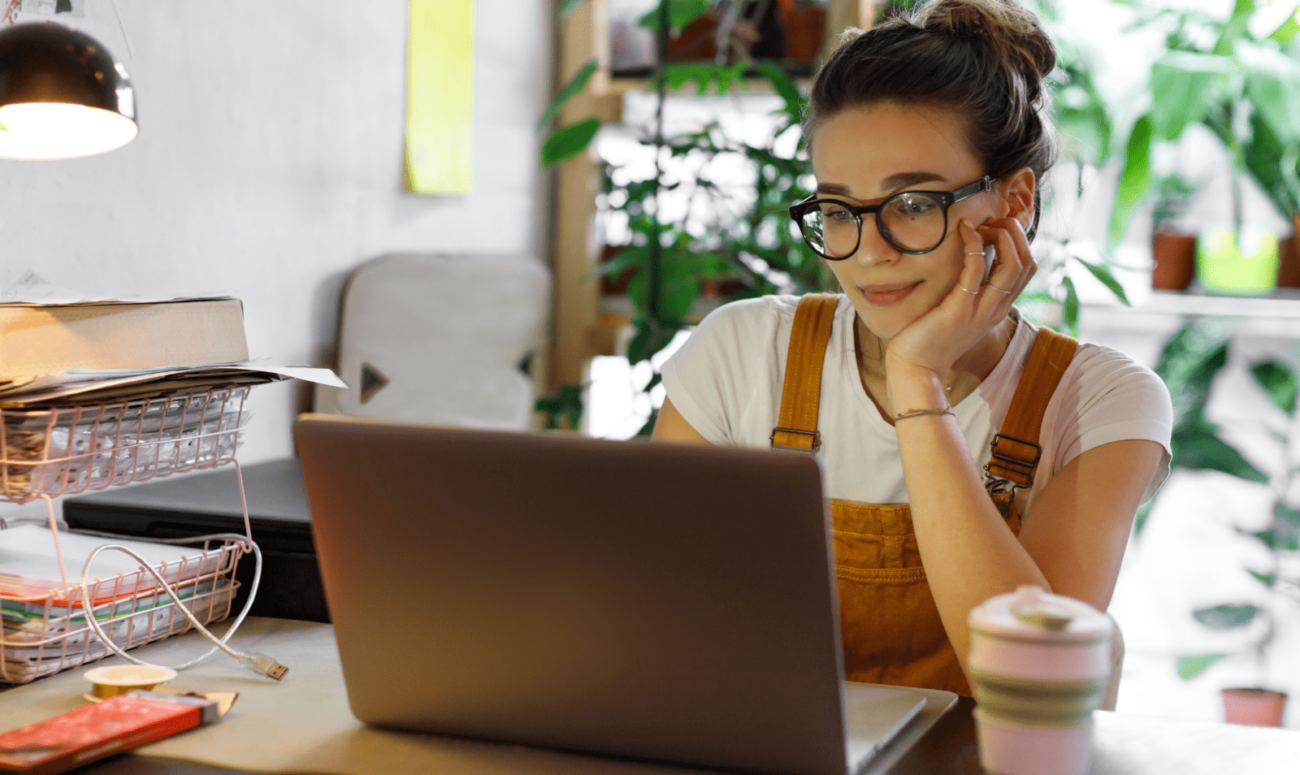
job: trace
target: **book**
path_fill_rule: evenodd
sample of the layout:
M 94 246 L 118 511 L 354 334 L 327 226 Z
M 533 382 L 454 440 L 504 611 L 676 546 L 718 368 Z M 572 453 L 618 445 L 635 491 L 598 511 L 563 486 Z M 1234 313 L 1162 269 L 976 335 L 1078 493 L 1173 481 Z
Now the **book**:
M 86 303 L 0 303 L 0 381 L 13 381 L 75 368 L 94 370 L 138 370 L 210 364 L 238 363 L 248 360 L 241 300 L 227 297 L 170 300 L 150 303 L 121 302 L 111 300 Z

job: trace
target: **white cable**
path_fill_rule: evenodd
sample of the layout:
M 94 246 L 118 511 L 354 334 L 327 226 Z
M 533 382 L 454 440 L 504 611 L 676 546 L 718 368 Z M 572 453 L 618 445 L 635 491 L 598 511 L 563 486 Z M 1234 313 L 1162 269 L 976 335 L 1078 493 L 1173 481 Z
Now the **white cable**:
M 180 671 L 199 664 L 221 650 L 255 672 L 280 680 L 288 669 L 267 656 L 256 652 L 239 652 L 226 645 L 227 640 L 234 634 L 246 616 L 255 598 L 260 581 L 262 560 L 259 547 L 246 537 L 235 534 L 216 534 L 191 538 L 159 541 L 163 543 L 184 543 L 217 539 L 232 539 L 241 541 L 251 547 L 255 562 L 253 579 L 245 605 L 226 633 L 219 639 L 204 627 L 157 570 L 136 552 L 122 545 L 106 544 L 95 548 L 84 562 L 81 580 L 81 605 L 88 625 L 112 653 L 137 665 L 159 667 L 165 667 L 138 659 L 116 645 L 101 628 L 93 613 L 93 603 L 90 598 L 87 581 L 90 565 L 99 553 L 111 550 L 120 551 L 130 556 L 152 575 L 193 627 L 216 645 L 199 657 L 171 668 Z M 152 623 L 149 627 L 152 636 Z

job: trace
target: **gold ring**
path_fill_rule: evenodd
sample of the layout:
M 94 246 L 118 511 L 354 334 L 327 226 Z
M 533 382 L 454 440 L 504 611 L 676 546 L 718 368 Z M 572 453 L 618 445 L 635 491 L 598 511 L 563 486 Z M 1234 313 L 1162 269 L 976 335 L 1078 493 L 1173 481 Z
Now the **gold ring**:
M 982 251 L 978 252 L 966 252 L 965 255 L 978 255 L 983 256 L 986 254 Z
M 959 284 L 958 283 L 958 288 L 967 293 L 973 295 L 978 295 L 979 291 L 974 291 L 967 289 Z

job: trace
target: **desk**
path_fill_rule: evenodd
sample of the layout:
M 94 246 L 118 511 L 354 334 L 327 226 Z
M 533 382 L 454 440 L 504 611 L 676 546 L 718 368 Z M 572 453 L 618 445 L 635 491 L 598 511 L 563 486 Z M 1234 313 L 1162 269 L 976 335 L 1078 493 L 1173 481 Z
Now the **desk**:
M 92 775 L 224 775 L 245 772 L 389 773 L 424 772 L 508 775 L 513 773 L 643 775 L 699 773 L 694 769 L 437 736 L 387 731 L 361 725 L 349 713 L 330 625 L 283 620 L 250 618 L 234 641 L 238 647 L 263 651 L 291 668 L 282 685 L 258 678 L 222 655 L 181 675 L 173 684 L 199 690 L 236 690 L 242 694 L 229 715 L 218 724 L 184 733 L 77 772 Z M 1150 718 L 1097 711 L 1096 732 L 1093 775 L 1271 773 L 1294 770 L 1300 760 L 1300 732 Z M 891 775 L 980 775 L 970 700 L 962 700 L 886 771 Z M 80 706 L 83 668 L 0 693 L 0 730 L 7 730 Z M 142 658 L 175 664 L 206 650 L 206 642 L 191 633 L 137 650 Z M 114 657 L 98 664 L 119 663 Z

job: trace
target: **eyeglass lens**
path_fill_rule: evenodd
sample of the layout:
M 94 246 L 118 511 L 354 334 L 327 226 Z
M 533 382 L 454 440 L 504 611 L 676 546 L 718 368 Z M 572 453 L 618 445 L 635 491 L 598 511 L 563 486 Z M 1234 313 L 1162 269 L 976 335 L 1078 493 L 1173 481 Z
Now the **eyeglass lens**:
M 926 251 L 934 249 L 943 241 L 946 229 L 944 208 L 940 202 L 925 194 L 904 193 L 887 200 L 877 219 L 883 237 L 897 248 L 908 251 Z M 831 258 L 844 258 L 852 254 L 860 242 L 861 219 L 845 206 L 826 200 L 817 208 L 809 210 L 802 218 L 801 227 L 804 235 L 814 249 Z

